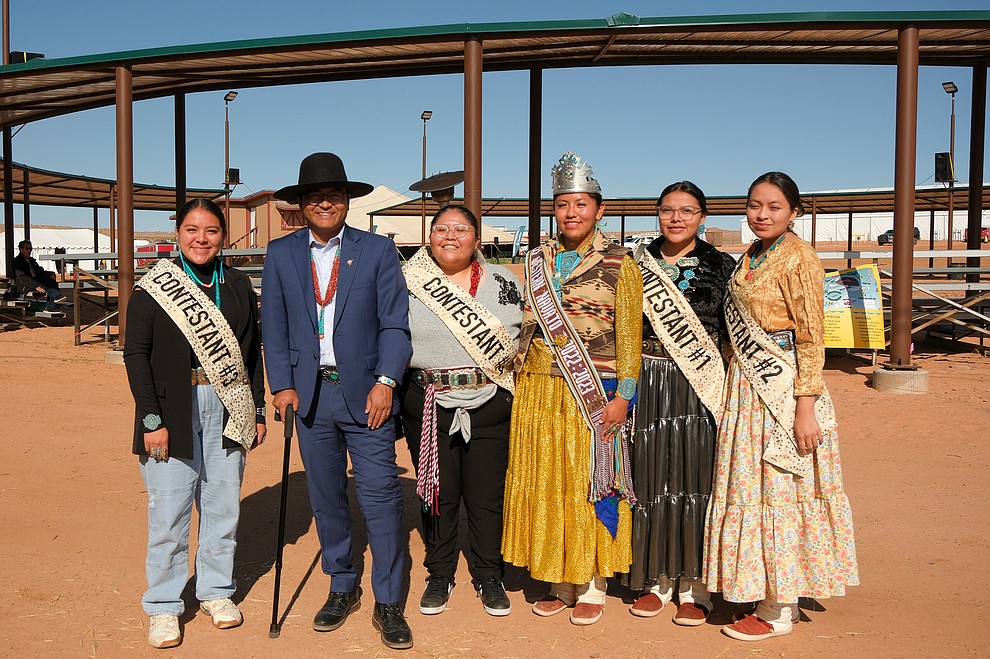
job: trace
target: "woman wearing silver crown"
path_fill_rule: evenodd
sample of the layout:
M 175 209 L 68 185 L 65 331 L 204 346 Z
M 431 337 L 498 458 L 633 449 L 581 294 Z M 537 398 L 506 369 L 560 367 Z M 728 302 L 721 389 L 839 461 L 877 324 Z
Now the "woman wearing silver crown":
M 179 256 L 176 260 L 161 259 L 138 283 L 127 309 L 127 339 L 123 355 L 136 410 L 133 452 L 140 456 L 140 469 L 148 494 L 148 543 L 146 565 L 148 588 L 141 603 L 150 618 L 148 643 L 156 648 L 170 648 L 182 643 L 178 617 L 185 611 L 181 594 L 187 582 L 190 522 L 194 503 L 199 511 L 198 545 L 195 562 L 195 593 L 202 610 L 220 630 L 241 625 L 243 617 L 231 599 L 236 589 L 233 570 L 245 453 L 265 440 L 264 392 L 257 296 L 246 274 L 224 266 L 219 256 L 226 232 L 221 209 L 212 201 L 197 199 L 187 203 L 176 213 L 176 231 Z
M 683 626 L 703 625 L 712 607 L 710 595 L 701 579 L 706 509 L 711 491 L 716 424 L 715 418 L 721 414 L 724 367 L 721 348 L 724 331 L 722 303 L 727 283 L 736 261 L 701 238 L 708 207 L 704 193 L 689 180 L 667 185 L 657 202 L 657 214 L 662 237 L 652 242 L 638 260 L 644 279 L 643 370 L 640 377 L 632 444 L 632 465 L 638 500 L 633 512 L 633 562 L 628 579 L 630 587 L 642 593 L 629 610 L 638 617 L 656 617 L 677 591 L 678 607 L 672 621 Z
M 642 278 L 627 249 L 607 241 L 596 225 L 604 213 L 600 187 L 587 163 L 568 151 L 554 168 L 552 184 L 558 236 L 527 256 L 527 296 L 516 366 L 518 374 L 512 413 L 509 465 L 506 481 L 503 556 L 507 562 L 528 568 L 533 578 L 552 583 L 550 595 L 533 606 L 534 614 L 547 617 L 571 608 L 570 621 L 578 625 L 590 625 L 600 620 L 605 604 L 605 578 L 627 570 L 631 561 L 631 505 L 635 500 L 628 474 L 627 416 L 641 365 Z
M 430 616 L 444 611 L 453 588 L 458 555 L 457 539 L 461 500 L 466 509 L 471 560 L 470 569 L 478 596 L 486 612 L 496 617 L 510 614 L 511 606 L 502 584 L 501 539 L 505 474 L 508 459 L 509 425 L 514 384 L 512 368 L 522 314 L 522 295 L 517 279 L 506 268 L 486 262 L 480 252 L 480 222 L 465 206 L 451 205 L 441 209 L 432 219 L 429 247 L 423 247 L 403 268 L 410 295 L 409 317 L 413 352 L 400 396 L 402 424 L 417 473 L 417 493 L 423 502 L 422 519 L 428 581 L 420 601 L 420 612 Z
M 770 172 L 757 178 L 748 189 L 747 223 L 758 239 L 742 258 L 729 283 L 724 312 L 732 353 L 726 380 L 723 414 L 718 433 L 714 483 L 708 511 L 704 578 L 709 589 L 730 602 L 758 602 L 754 613 L 741 616 L 722 631 L 734 639 L 753 641 L 788 634 L 799 617 L 799 597 L 822 598 L 843 595 L 846 586 L 859 584 L 850 505 L 843 490 L 835 416 L 824 381 L 823 304 L 824 271 L 814 249 L 789 230 L 803 210 L 797 186 L 786 173 Z

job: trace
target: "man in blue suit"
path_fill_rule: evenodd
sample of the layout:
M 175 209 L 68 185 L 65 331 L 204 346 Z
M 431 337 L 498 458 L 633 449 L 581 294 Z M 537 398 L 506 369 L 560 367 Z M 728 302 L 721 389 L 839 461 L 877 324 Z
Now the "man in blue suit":
M 365 519 L 373 560 L 371 577 L 376 603 L 372 619 L 385 645 L 396 650 L 413 647 L 401 600 L 405 550 L 401 525 L 402 502 L 396 462 L 394 419 L 398 403 L 393 391 L 411 355 L 408 319 L 408 294 L 393 241 L 344 225 L 350 200 L 372 192 L 372 185 L 348 180 L 341 159 L 332 153 L 314 153 L 301 162 L 298 183 L 275 192 L 277 199 L 299 203 L 308 227 L 269 243 L 262 279 L 262 328 L 266 373 L 276 409 L 284 416 L 289 403 L 296 409 L 300 452 L 307 474 L 310 498 L 323 555 L 322 568 L 331 578 L 329 597 L 314 619 L 314 630 L 336 630 L 360 603 L 361 593 L 351 557 L 351 522 L 346 491 L 348 453 L 351 459 L 359 503 Z

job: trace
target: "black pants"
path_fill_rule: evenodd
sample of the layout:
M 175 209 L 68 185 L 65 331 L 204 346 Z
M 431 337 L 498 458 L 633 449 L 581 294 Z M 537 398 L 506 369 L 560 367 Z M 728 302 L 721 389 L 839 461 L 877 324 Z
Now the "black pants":
M 507 468 L 512 395 L 499 387 L 495 396 L 480 407 L 471 411 L 471 441 L 465 444 L 460 433 L 450 436 L 448 430 L 453 418 L 452 412 L 437 405 L 439 476 L 439 515 L 434 515 L 423 509 L 425 553 L 424 565 L 430 574 L 453 579 L 456 571 L 458 549 L 457 542 L 460 502 L 464 500 L 468 524 L 468 538 L 473 560 L 469 567 L 474 580 L 502 575 L 501 545 L 505 478 Z M 412 459 L 418 470 L 425 389 L 408 378 L 402 392 L 402 422 Z

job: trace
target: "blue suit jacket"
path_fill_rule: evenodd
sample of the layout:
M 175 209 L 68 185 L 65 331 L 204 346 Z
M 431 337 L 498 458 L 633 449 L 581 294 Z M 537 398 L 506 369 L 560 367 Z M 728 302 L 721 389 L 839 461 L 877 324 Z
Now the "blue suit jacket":
M 351 414 L 358 422 L 367 423 L 366 401 L 377 375 L 385 375 L 400 382 L 412 352 L 408 319 L 408 292 L 394 244 L 390 239 L 344 226 L 334 318 L 332 327 L 335 356 L 346 403 Z M 269 243 L 262 278 L 262 337 L 267 377 L 271 393 L 294 388 L 299 396 L 299 415 L 304 418 L 310 413 L 320 365 L 316 304 L 310 264 L 310 230 L 305 228 Z M 393 396 L 393 414 L 398 410 L 398 396 Z

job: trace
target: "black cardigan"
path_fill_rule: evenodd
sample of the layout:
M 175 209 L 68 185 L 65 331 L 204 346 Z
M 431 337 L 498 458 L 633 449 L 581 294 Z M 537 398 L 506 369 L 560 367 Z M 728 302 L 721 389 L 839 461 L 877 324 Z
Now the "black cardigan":
M 685 256 L 699 258 L 699 265 L 693 269 L 695 274 L 684 294 L 702 324 L 720 347 L 725 336 L 724 319 L 722 312 L 722 305 L 728 282 L 736 265 L 735 259 L 730 255 L 720 251 L 705 241 L 698 239 L 694 249 Z M 666 238 L 662 236 L 655 240 L 647 247 L 647 251 L 662 263 L 660 248 Z M 644 338 L 656 338 L 652 327 L 648 319 L 644 317 Z M 675 282 L 679 282 L 684 278 L 681 274 Z
M 169 454 L 174 457 L 192 458 L 192 387 L 190 374 L 193 362 L 192 348 L 174 322 L 146 291 L 136 287 L 128 303 L 126 341 L 123 354 L 130 387 L 136 404 L 132 453 L 145 455 L 143 419 L 148 414 L 158 414 L 169 432 Z M 256 407 L 264 407 L 264 386 L 257 296 L 247 276 L 235 269 L 224 268 L 225 283 L 221 285 L 222 307 L 240 346 L 250 380 Z M 223 445 L 229 449 L 240 445 L 224 436 Z M 225 410 L 224 421 L 229 417 Z M 228 315 L 233 310 L 233 319 Z

